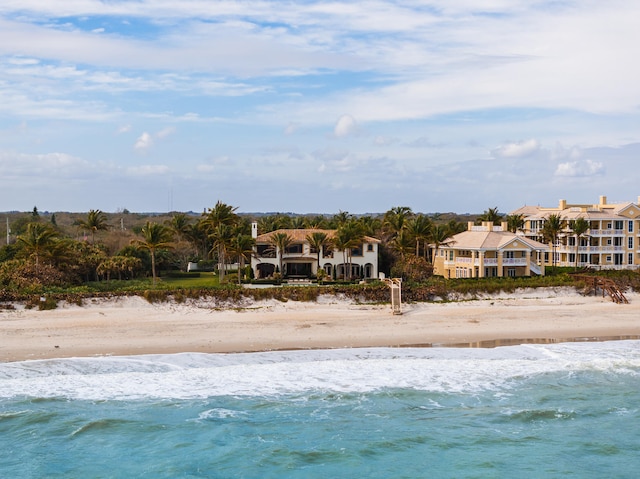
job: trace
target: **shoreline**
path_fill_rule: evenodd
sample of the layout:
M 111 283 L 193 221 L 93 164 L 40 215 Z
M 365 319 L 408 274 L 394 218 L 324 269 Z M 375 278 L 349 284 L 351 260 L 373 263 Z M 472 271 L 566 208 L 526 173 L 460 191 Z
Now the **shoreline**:
M 226 305 L 203 299 L 180 303 L 150 303 L 139 297 L 88 300 L 84 306 L 61 304 L 57 309 L 45 311 L 29 310 L 19 307 L 14 310 L 0 310 L 0 362 L 73 357 L 122 356 L 189 352 L 218 353 L 377 347 L 494 347 L 518 344 L 640 339 L 640 293 L 626 293 L 630 304 L 616 304 L 607 297 L 584 296 L 570 288 L 545 288 L 492 295 L 477 299 L 452 302 L 403 304 L 403 315 L 392 315 L 390 305 L 353 303 L 333 296 L 322 296 L 314 303 L 275 300 Z

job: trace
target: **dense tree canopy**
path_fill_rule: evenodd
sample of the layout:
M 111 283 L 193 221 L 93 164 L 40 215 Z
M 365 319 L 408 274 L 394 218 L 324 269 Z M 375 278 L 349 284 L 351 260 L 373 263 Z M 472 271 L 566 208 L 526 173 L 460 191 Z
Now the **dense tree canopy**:
M 202 261 L 217 264 L 220 278 L 223 282 L 227 263 L 237 263 L 241 269 L 250 261 L 255 243 L 251 235 L 251 222 L 257 222 L 260 234 L 286 229 L 336 230 L 332 237 L 321 231 L 311 233 L 307 238 L 318 261 L 323 249 L 336 247 L 343 256 L 345 280 L 352 277 L 351 258 L 352 250 L 362 244 L 363 238 L 368 236 L 380 239 L 379 256 L 380 269 L 388 275 L 391 271 L 414 278 L 422 277 L 421 266 L 432 260 L 430 251 L 464 228 L 465 224 L 443 214 L 426 215 L 415 213 L 407 206 L 396 206 L 381 214 L 355 215 L 342 210 L 333 215 L 300 215 L 277 213 L 261 215 L 237 214 L 237 207 L 219 201 L 201 214 L 175 212 L 165 215 L 144 215 L 131 213 L 127 210 L 109 214 L 93 208 L 84 216 L 59 212 L 54 215 L 36 210 L 13 215 L 8 233 L 9 243 L 0 247 L 0 263 L 6 272 L 9 264 L 14 271 L 27 275 L 24 284 L 28 283 L 29 276 L 41 269 L 37 284 L 61 284 L 80 284 L 97 280 L 130 279 L 148 274 L 156 282 L 160 270 L 176 269 L 184 271 L 190 261 Z M 287 234 L 280 231 L 272 237 L 274 253 L 285 250 L 291 242 Z M 12 274 L 11 279 L 4 284 L 23 284 Z M 283 266 L 281 260 L 278 267 L 281 274 Z M 238 280 L 242 280 L 242 271 L 238 272 Z M 413 258 L 421 258 L 424 263 Z

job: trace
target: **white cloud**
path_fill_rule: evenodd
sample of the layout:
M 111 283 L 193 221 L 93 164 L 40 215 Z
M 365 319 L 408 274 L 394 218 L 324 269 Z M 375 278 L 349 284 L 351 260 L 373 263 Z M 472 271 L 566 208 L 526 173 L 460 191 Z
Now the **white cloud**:
M 219 156 L 221 157 L 210 158 L 206 163 L 200 164 L 196 166 L 196 171 L 203 173 L 210 173 L 215 171 L 219 171 L 225 166 L 230 164 L 230 158 L 227 156 Z
M 134 150 L 144 153 L 153 145 L 153 140 L 151 135 L 147 132 L 144 132 L 139 136 L 134 145 Z
M 0 152 L 0 175 L 6 178 L 29 177 L 37 176 L 45 178 L 56 177 L 77 177 L 88 172 L 94 171 L 91 164 L 83 159 L 69 154 L 57 152 L 40 154 L 35 154 Z
M 134 150 L 140 153 L 145 153 L 154 145 L 156 140 L 161 140 L 165 139 L 170 136 L 176 131 L 174 127 L 166 127 L 152 135 L 147 132 L 143 132 L 137 139 L 134 145 Z
M 123 125 L 117 129 L 117 134 L 122 134 L 127 133 L 131 131 L 132 127 L 130 124 L 126 124 L 128 125 Z
M 288 136 L 293 135 L 299 128 L 300 124 L 295 122 L 291 122 L 285 127 L 284 132 L 284 134 Z
M 574 161 L 561 163 L 556 167 L 555 176 L 568 177 L 584 177 L 600 175 L 604 174 L 605 168 L 603 163 L 590 160 L 586 160 L 582 161 Z
M 334 135 L 338 138 L 342 138 L 354 135 L 358 132 L 358 126 L 355 119 L 350 115 L 344 113 L 338 120 L 334 128 Z
M 168 137 L 172 135 L 176 131 L 175 127 L 167 127 L 155 133 L 155 138 L 159 139 L 163 139 Z
M 531 155 L 537 152 L 541 146 L 537 140 L 533 139 L 505 144 L 491 151 L 492 155 L 497 158 L 523 158 Z
M 133 166 L 126 168 L 126 174 L 133 176 L 153 176 L 165 174 L 169 172 L 170 168 L 165 165 L 141 165 L 137 166 Z
M 397 139 L 381 135 L 377 135 L 374 139 L 373 141 L 375 146 L 379 146 L 379 147 L 392 145 L 393 144 L 397 142 Z

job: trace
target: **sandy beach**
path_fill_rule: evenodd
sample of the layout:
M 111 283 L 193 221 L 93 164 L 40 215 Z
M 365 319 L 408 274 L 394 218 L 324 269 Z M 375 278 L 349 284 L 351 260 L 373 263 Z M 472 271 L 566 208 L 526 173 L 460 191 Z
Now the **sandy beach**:
M 569 288 L 549 288 L 523 291 L 468 301 L 403 304 L 403 315 L 392 315 L 389 305 L 356 304 L 335 297 L 323 296 L 316 303 L 271 301 L 228 306 L 202 300 L 183 304 L 167 303 L 151 304 L 139 297 L 104 300 L 87 300 L 83 306 L 61 304 L 57 309 L 48 311 L 28 310 L 21 307 L 0 310 L 0 362 L 61 357 L 74 357 L 189 352 L 243 352 L 290 349 L 425 346 L 493 346 L 534 342 L 553 342 L 565 340 L 628 339 L 640 337 L 640 294 L 628 293 L 629 304 L 616 304 L 607 297 L 582 295 Z

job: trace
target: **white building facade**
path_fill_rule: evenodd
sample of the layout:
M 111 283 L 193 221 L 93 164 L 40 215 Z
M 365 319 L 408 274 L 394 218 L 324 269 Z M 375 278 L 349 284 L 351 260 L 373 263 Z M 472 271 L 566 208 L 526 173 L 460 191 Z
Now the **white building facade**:
M 314 250 L 309 240 L 314 233 L 324 233 L 329 241 L 333 240 L 336 230 L 311 229 L 282 229 L 259 235 L 257 233 L 257 225 L 253 224 L 252 231 L 255 241 L 254 254 L 251 263 L 255 278 L 269 278 L 278 272 L 285 278 L 308 278 L 317 276 L 318 271 L 321 267 L 328 278 L 339 279 L 365 279 L 378 277 L 378 252 L 380 240 L 371 237 L 365 236 L 359 244 L 348 251 L 341 251 L 331 247 L 323 247 L 318 251 Z M 281 251 L 273 246 L 273 236 L 280 233 L 288 235 L 290 241 L 285 250 Z M 282 263 L 282 271 L 279 270 Z

